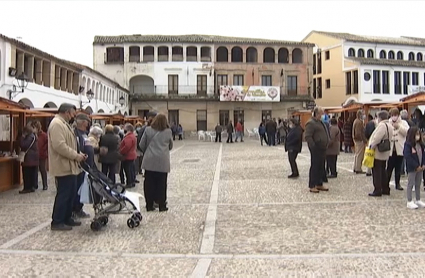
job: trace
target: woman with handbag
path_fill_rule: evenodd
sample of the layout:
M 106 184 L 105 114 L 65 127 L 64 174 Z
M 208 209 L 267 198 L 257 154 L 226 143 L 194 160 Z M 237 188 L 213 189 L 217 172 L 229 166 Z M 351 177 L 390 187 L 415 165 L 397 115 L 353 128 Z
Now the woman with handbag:
M 390 125 L 388 120 L 389 118 L 389 113 L 386 111 L 380 111 L 378 114 L 378 124 L 376 128 L 373 132 L 370 139 L 369 144 L 369 148 L 375 150 L 375 156 L 372 171 L 374 190 L 369 196 L 374 197 L 379 197 L 383 195 L 390 195 L 390 191 L 386 169 L 386 165 L 391 153 L 391 148 L 390 141 L 393 137 L 393 129 Z
M 22 135 L 19 141 L 20 151 L 19 157 L 22 167 L 23 180 L 24 186 L 23 190 L 19 191 L 20 194 L 24 194 L 34 192 L 37 187 L 38 189 L 38 175 L 39 157 L 37 137 L 34 130 L 36 129 L 30 121 L 25 127 Z

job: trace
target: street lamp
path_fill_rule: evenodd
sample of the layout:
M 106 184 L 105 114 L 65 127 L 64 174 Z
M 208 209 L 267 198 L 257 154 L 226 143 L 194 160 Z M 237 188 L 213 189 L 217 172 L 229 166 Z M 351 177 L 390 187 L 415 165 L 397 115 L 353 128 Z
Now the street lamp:
M 119 99 L 119 103 L 122 107 L 125 103 L 125 99 L 122 95 Z
M 17 90 L 16 84 L 12 86 L 12 90 L 8 90 L 9 100 L 12 100 L 17 94 L 24 93 L 24 89 L 27 88 L 29 80 L 29 79 L 25 73 L 23 71 L 22 73 L 14 77 L 17 81 L 18 87 L 20 90 Z
M 80 96 L 80 107 L 81 111 L 83 109 L 83 105 L 92 102 L 90 101 L 94 98 L 94 94 L 92 90 L 90 88 L 90 90 L 86 92 L 86 96 L 88 100 L 88 102 L 83 102 L 81 98 L 82 94 L 82 92 L 83 92 L 85 88 L 81 86 L 80 86 L 79 90 Z

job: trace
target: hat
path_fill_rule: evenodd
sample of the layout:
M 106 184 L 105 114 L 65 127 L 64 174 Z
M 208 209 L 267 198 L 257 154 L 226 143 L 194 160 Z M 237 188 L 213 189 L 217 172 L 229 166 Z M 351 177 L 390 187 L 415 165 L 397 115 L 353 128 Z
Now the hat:
M 85 120 L 89 122 L 91 122 L 91 120 L 89 116 L 83 113 L 81 113 L 76 116 L 76 120 Z
M 153 117 L 157 116 L 157 112 L 151 111 L 149 113 L 148 111 L 147 117 Z

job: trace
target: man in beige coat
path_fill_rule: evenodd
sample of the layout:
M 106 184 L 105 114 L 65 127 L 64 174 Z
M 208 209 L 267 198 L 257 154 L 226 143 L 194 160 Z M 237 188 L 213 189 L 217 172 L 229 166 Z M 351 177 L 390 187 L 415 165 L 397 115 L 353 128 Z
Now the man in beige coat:
M 78 166 L 79 163 L 86 159 L 85 155 L 77 152 L 77 139 L 71 126 L 76 115 L 76 106 L 64 103 L 58 108 L 58 113 L 49 125 L 48 132 L 48 147 L 49 169 L 51 175 L 55 177 L 57 185 L 57 191 L 53 210 L 51 228 L 53 230 L 63 231 L 72 230 L 72 226 L 78 226 L 82 223 L 72 219 L 72 212 L 77 184 L 77 176 L 81 171 Z
M 356 174 L 360 174 L 364 173 L 362 169 L 362 163 L 364 158 L 366 143 L 367 145 L 367 140 L 365 135 L 364 120 L 363 110 L 358 110 L 356 116 L 356 118 L 353 124 L 353 128 L 352 132 L 353 140 L 355 146 L 354 167 L 354 171 Z

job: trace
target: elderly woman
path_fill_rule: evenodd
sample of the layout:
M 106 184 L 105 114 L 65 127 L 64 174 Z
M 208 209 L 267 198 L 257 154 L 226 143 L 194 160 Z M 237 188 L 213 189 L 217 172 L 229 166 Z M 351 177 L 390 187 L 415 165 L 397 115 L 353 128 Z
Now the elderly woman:
M 391 143 L 391 151 L 386 170 L 388 177 L 387 182 L 390 182 L 393 171 L 395 171 L 395 190 L 403 190 L 400 184 L 401 171 L 403 160 L 403 154 L 404 144 L 406 140 L 407 133 L 409 126 L 407 122 L 401 119 L 399 111 L 397 108 L 393 108 L 389 111 L 391 118 L 389 122 L 389 127 L 393 130 L 393 134 L 390 139 Z
M 334 117 L 330 120 L 329 135 L 329 144 L 326 153 L 326 171 L 329 176 L 327 177 L 330 178 L 336 178 L 337 176 L 337 160 L 338 156 L 340 153 L 340 136 L 341 136 L 337 121 Z
M 146 128 L 140 143 L 140 148 L 144 154 L 144 158 L 142 163 L 142 167 L 145 171 L 144 190 L 147 211 L 154 211 L 154 201 L 159 205 L 159 211 L 167 211 L 166 203 L 167 195 L 167 177 L 170 170 L 170 151 L 173 147 L 172 132 L 169 127 L 166 116 L 162 114 L 158 114 L 153 120 L 151 126 Z
M 101 169 L 101 165 L 99 161 L 100 148 L 99 145 L 100 139 L 103 134 L 103 130 L 99 127 L 97 126 L 92 126 L 90 129 L 88 137 L 88 141 L 91 146 L 93 147 L 94 151 L 94 164 L 99 171 Z
M 386 111 L 382 111 L 378 113 L 378 124 L 371 136 L 369 143 L 369 148 L 374 149 L 375 151 L 374 165 L 373 166 L 372 171 L 374 190 L 369 196 L 374 197 L 379 197 L 383 195 L 390 195 L 390 190 L 388 180 L 388 176 L 386 170 L 386 165 L 391 153 L 391 141 L 394 132 L 392 127 L 388 120 L 390 114 Z
M 22 163 L 22 170 L 24 186 L 23 190 L 19 191 L 20 194 L 24 194 L 34 192 L 37 187 L 38 189 L 38 176 L 39 156 L 37 138 L 35 131 L 36 129 L 32 122 L 29 122 L 25 127 L 22 136 L 19 141 L 20 149 L 24 156 Z
M 114 134 L 112 125 L 106 125 L 105 130 L 105 134 L 100 138 L 99 145 L 101 153 L 100 154 L 100 161 L 102 165 L 102 170 L 103 174 L 107 175 L 114 184 L 116 181 L 116 172 L 117 164 L 120 160 L 120 156 L 118 151 L 119 143 L 119 138 Z
M 132 124 L 127 123 L 124 127 L 124 132 L 125 134 L 121 142 L 120 147 L 120 153 L 122 157 L 122 162 L 121 162 L 123 170 L 125 174 L 126 182 L 127 187 L 135 187 L 135 169 L 134 164 L 137 157 L 136 147 L 137 145 L 137 139 L 134 133 L 134 128 Z

